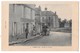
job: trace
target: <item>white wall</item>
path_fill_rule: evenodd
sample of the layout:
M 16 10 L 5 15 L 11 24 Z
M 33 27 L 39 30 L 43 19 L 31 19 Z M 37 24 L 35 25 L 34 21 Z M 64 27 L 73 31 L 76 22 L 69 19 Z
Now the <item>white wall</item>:
M 17 24 L 17 33 L 20 34 L 21 30 L 21 23 L 20 18 L 24 17 L 23 16 L 23 6 L 19 5 L 15 5 L 14 7 L 14 11 L 13 9 L 13 5 L 10 4 L 10 9 L 9 10 L 10 12 L 9 13 L 10 17 L 8 18 L 10 19 L 9 22 L 10 26 L 9 24 L 10 35 L 13 34 L 13 29 L 14 31 L 13 27 L 13 23 L 16 22 Z
M 35 19 L 35 11 L 33 9 L 31 12 L 31 8 L 26 7 L 24 12 L 24 6 L 22 5 L 15 5 L 13 9 L 13 5 L 11 3 L 10 5 L 9 8 L 10 6 L 9 12 L 10 10 L 9 15 L 9 32 L 11 36 L 13 33 L 14 28 L 13 27 L 13 23 L 16 22 L 17 24 L 17 35 L 19 35 L 23 33 L 23 23 L 28 23 L 26 22 L 21 22 L 21 18 L 34 19 L 33 20 Z M 32 29 L 34 24 L 36 23 L 34 22 L 31 23 L 33 24 L 29 23 L 29 31 L 30 33 Z M 24 14 L 25 14 L 25 15 L 24 16 Z M 33 18 L 31 18 L 31 17 L 32 17 Z
M 31 19 L 31 9 L 30 9 L 26 7 L 25 8 L 25 18 L 30 19 Z

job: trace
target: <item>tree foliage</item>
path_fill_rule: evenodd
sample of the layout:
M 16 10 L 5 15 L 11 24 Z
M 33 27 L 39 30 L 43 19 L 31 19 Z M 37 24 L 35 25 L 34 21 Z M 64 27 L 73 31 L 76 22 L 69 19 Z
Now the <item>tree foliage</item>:
M 59 18 L 59 27 L 64 27 L 67 22 L 68 22 L 70 27 L 72 27 L 72 20 L 70 20 L 72 19 L 68 20 L 67 19 L 61 20 L 61 18 Z

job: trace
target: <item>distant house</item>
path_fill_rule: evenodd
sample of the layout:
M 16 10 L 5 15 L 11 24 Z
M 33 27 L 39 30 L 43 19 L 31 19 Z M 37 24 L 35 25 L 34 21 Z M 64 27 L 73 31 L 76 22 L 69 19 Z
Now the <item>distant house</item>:
M 69 22 L 66 22 L 64 25 L 65 28 L 70 28 L 70 26 Z
M 42 21 L 42 23 L 45 23 L 52 28 L 58 28 L 59 26 L 58 17 L 56 13 L 55 11 L 55 13 L 51 11 L 47 11 L 47 9 L 46 7 L 44 12 L 43 10 L 41 13 Z
M 34 11 L 35 5 L 31 4 L 26 5 L 28 4 L 10 4 L 9 7 L 9 32 L 10 36 L 14 36 L 23 34 L 24 33 L 26 28 L 28 28 L 30 34 L 31 32 L 32 28 L 33 30 L 33 25 L 35 25 L 35 9 Z
M 55 13 L 51 11 L 47 11 L 47 8 L 45 8 L 45 11 L 42 11 L 40 6 L 36 8 L 35 9 L 35 22 L 36 28 L 36 32 L 40 33 L 40 32 L 42 29 L 42 24 L 46 23 L 44 24 L 46 24 L 51 28 L 58 28 L 59 26 L 58 17 L 56 13 L 55 11 Z

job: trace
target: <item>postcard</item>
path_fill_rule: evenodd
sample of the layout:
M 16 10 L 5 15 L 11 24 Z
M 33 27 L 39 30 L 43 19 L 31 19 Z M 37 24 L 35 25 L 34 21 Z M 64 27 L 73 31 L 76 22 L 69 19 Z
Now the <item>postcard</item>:
M 79 17 L 78 13 L 79 9 L 78 10 L 79 4 L 79 2 L 75 1 L 57 1 L 59 2 L 55 1 L 22 1 L 24 2 L 20 1 L 3 1 L 2 4 L 2 38 L 1 36 L 2 40 L 2 50 L 5 51 L 76 51 L 74 50 L 78 51 L 79 47 L 78 49 L 78 43 L 79 39 L 78 32 L 78 17 Z

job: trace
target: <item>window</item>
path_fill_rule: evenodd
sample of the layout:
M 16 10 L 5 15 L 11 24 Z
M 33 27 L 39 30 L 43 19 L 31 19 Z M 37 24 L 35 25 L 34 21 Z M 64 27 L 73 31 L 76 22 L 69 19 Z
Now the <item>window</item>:
M 15 4 L 13 4 L 13 12 L 15 12 Z
M 13 22 L 13 36 L 16 35 L 17 35 L 17 22 Z

